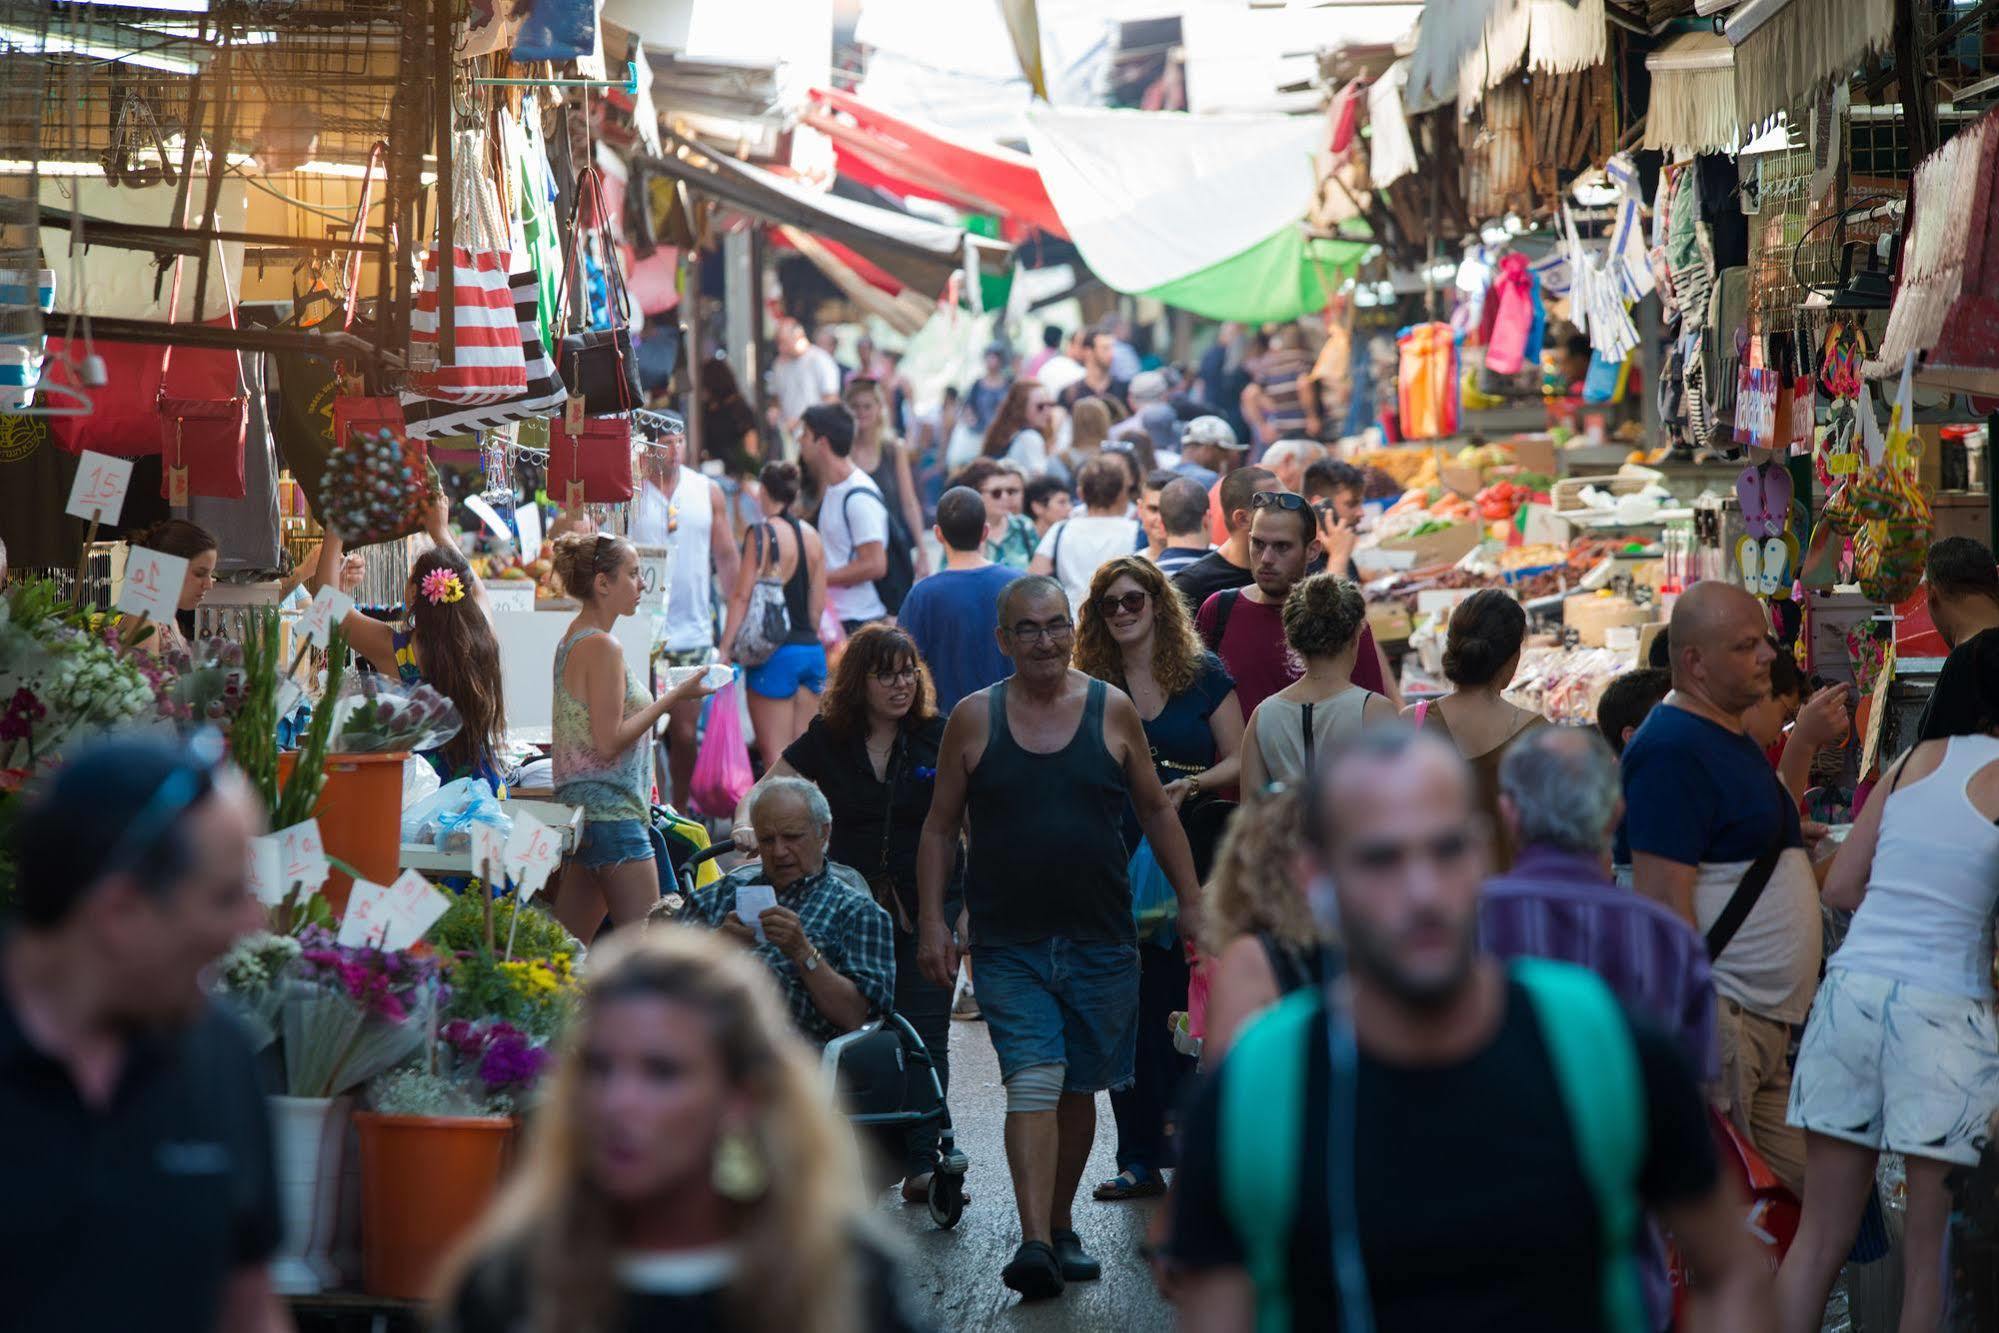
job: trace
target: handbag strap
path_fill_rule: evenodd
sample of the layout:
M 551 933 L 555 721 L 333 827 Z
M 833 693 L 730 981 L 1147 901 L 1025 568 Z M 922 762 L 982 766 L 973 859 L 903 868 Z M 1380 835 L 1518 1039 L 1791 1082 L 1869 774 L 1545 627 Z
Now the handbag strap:
M 343 284 L 346 290 L 346 309 L 342 326 L 343 332 L 351 330 L 356 314 L 358 285 L 362 266 L 362 252 L 358 247 L 365 236 L 367 216 L 372 204 L 372 189 L 377 164 L 385 157 L 387 149 L 385 142 L 378 140 L 370 148 L 360 187 L 358 208 L 348 238 L 353 247 L 342 270 Z
M 621 321 L 629 323 L 629 299 L 615 251 L 614 239 L 610 233 L 608 214 L 601 187 L 601 170 L 593 164 L 584 168 L 577 176 L 577 216 L 571 229 L 570 242 L 565 255 L 564 276 L 555 323 L 562 328 L 569 308 L 570 293 L 580 278 L 579 264 L 581 241 L 586 231 L 595 230 L 604 241 L 604 265 L 615 316 Z M 594 220 L 587 225 L 582 219 L 586 208 L 594 214 Z

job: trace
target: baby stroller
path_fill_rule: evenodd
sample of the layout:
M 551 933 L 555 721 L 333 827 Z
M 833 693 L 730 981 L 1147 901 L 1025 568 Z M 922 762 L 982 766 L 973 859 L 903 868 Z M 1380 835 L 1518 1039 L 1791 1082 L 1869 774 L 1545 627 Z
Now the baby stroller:
M 892 1011 L 825 1044 L 821 1066 L 829 1090 L 849 1108 L 848 1121 L 859 1131 L 903 1130 L 935 1121 L 939 1134 L 930 1176 L 927 1205 L 931 1219 L 941 1229 L 952 1229 L 963 1215 L 968 1158 L 955 1147 L 954 1130 L 934 1061 L 918 1033 L 905 1017 Z M 694 893 L 699 867 L 735 849 L 726 841 L 694 852 L 677 868 L 682 896 Z

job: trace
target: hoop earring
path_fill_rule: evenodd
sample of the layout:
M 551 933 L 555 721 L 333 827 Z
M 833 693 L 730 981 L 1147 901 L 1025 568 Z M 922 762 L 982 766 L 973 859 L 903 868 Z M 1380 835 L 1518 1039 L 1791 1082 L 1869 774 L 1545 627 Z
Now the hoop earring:
M 711 1169 L 711 1182 L 717 1193 L 732 1202 L 746 1203 L 762 1197 L 768 1185 L 767 1165 L 749 1133 L 738 1128 L 725 1131 L 717 1142 Z

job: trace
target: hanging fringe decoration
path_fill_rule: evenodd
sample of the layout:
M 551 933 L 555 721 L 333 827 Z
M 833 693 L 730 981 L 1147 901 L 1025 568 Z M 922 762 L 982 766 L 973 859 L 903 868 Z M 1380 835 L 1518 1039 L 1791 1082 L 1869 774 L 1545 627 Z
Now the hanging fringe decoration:
M 1644 142 L 1645 149 L 1680 149 L 1697 153 L 1735 151 L 1739 145 L 1734 51 L 1722 35 L 1695 31 L 1678 36 L 1645 60 L 1652 84 Z
M 1888 50 L 1894 34 L 1894 0 L 1794 0 L 1773 9 L 1768 2 L 1739 9 L 1728 25 L 1728 39 L 1735 44 L 1736 100 L 1740 120 L 1745 124 L 1785 112 L 1830 80 L 1847 76 L 1870 53 Z
M 1458 82 L 1459 116 L 1469 117 L 1484 97 L 1524 65 L 1532 73 L 1571 74 L 1603 64 L 1608 54 L 1607 20 L 1602 0 L 1511 0 L 1496 7 L 1487 21 L 1481 41 L 1460 68 Z

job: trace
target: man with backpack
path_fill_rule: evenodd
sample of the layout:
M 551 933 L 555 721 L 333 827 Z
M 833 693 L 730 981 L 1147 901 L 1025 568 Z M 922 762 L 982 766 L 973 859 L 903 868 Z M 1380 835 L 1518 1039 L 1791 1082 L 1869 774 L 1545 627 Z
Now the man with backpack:
M 1349 971 L 1330 988 L 1299 990 L 1247 1025 L 1183 1125 L 1172 1255 L 1181 1267 L 1181 1326 L 1194 1330 L 1364 1329 L 1388 1333 L 1657 1333 L 1644 1310 L 1635 1260 L 1646 1210 L 1667 1222 L 1696 1276 L 1686 1327 L 1747 1332 L 1773 1326 L 1768 1279 L 1717 1165 L 1698 1090 L 1674 1040 L 1629 1016 L 1603 981 L 1574 965 L 1528 958 L 1504 965 L 1477 952 L 1478 900 L 1491 836 L 1476 813 L 1471 772 L 1448 743 L 1398 726 L 1367 731 L 1334 753 L 1306 799 L 1306 849 L 1318 872 L 1309 891 L 1321 919 L 1336 917 Z
M 800 456 L 822 493 L 817 525 L 825 553 L 828 604 L 849 635 L 867 623 L 892 619 L 913 581 L 913 566 L 907 542 L 895 540 L 901 528 L 872 477 L 851 462 L 855 421 L 843 405 L 822 403 L 806 408 L 799 422 Z

